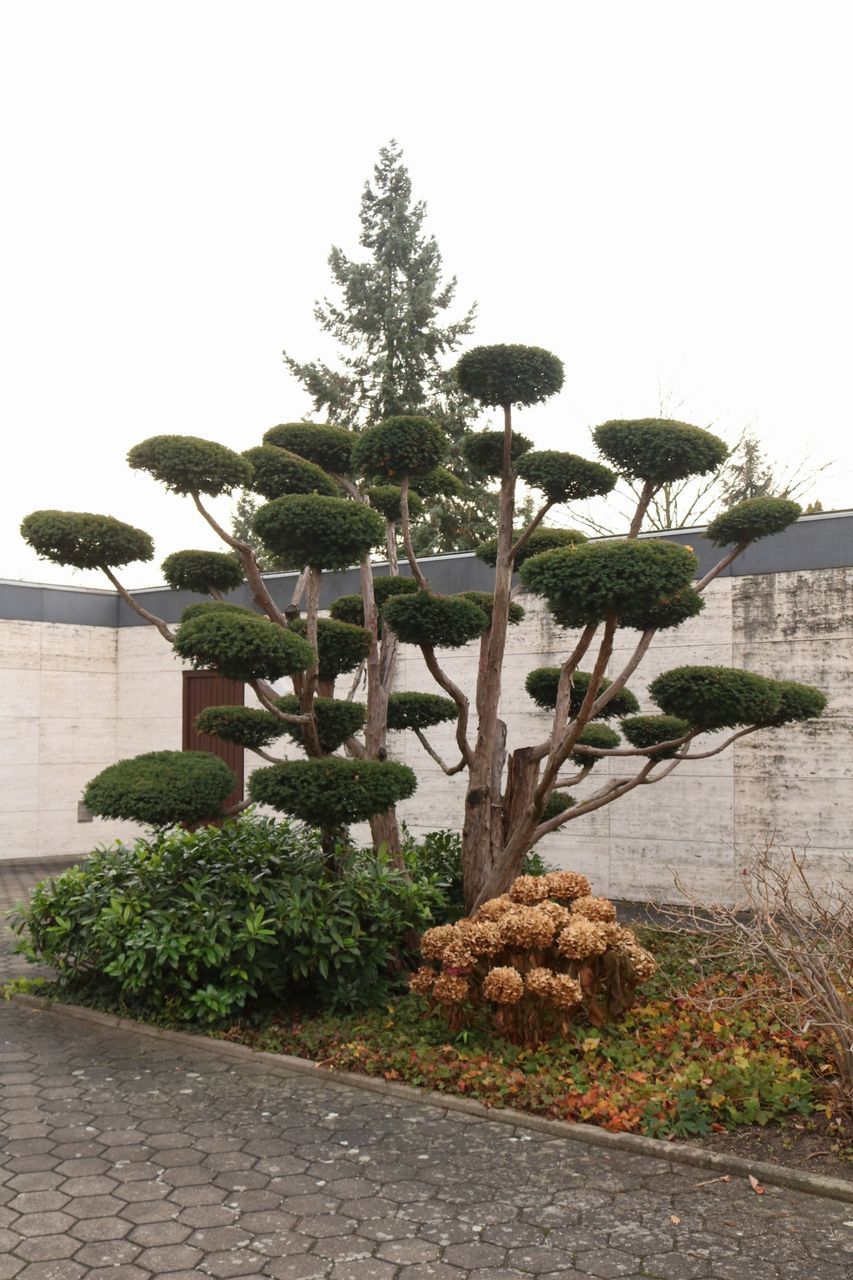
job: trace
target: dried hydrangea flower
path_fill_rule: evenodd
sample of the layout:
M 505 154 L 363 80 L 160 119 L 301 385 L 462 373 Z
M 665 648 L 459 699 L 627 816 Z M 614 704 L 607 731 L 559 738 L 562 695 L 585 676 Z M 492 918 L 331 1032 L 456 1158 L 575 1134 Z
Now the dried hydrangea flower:
M 530 905 L 534 905 L 541 902 L 549 896 L 548 886 L 543 876 L 520 876 L 515 879 L 509 889 L 509 896 L 515 902 Z
M 530 969 L 524 976 L 524 983 L 526 991 L 543 999 L 550 999 L 554 985 L 554 981 L 557 976 L 552 970 L 542 967 Z
M 454 936 L 446 942 L 439 957 L 443 965 L 451 969 L 459 969 L 463 970 L 472 968 L 475 962 L 475 957 L 467 944 L 467 940 L 461 932 L 454 930 Z
M 554 974 L 549 995 L 549 1001 L 557 1008 L 564 1011 L 575 1008 L 582 1003 L 582 990 L 580 984 L 568 974 Z
M 587 877 L 579 873 L 568 871 L 549 872 L 544 878 L 547 884 L 550 896 L 563 900 L 572 900 L 579 897 L 591 895 L 591 885 Z
M 483 983 L 483 992 L 486 998 L 498 1004 L 515 1004 L 522 998 L 524 991 L 524 984 L 521 974 L 513 967 L 507 966 L 492 969 L 486 976 Z
M 426 996 L 431 994 L 436 981 L 436 972 L 427 966 L 422 966 L 414 973 L 409 977 L 409 987 L 412 992 L 418 995 Z
M 426 930 L 421 939 L 421 952 L 424 957 L 430 959 L 440 959 L 447 943 L 456 936 L 455 929 L 453 925 L 443 925 Z
M 455 1004 L 461 1003 L 467 999 L 469 992 L 469 980 L 462 975 L 443 973 L 436 979 L 433 989 L 433 994 L 435 998 L 443 1003 Z
M 564 927 L 572 921 L 573 917 L 571 911 L 564 906 L 558 903 L 546 900 L 538 905 L 538 910 L 542 913 L 546 913 L 554 923 L 557 929 Z
M 623 944 L 620 948 L 621 955 L 626 958 L 633 975 L 638 983 L 646 982 L 657 971 L 657 963 L 651 954 L 636 941 L 629 944 Z
M 550 945 L 556 931 L 555 923 L 548 914 L 535 907 L 518 906 L 501 917 L 498 924 L 502 940 L 506 946 L 522 949 L 539 950 Z
M 586 895 L 574 900 L 571 905 L 572 912 L 591 920 L 612 923 L 616 922 L 616 909 L 613 903 L 605 898 Z
M 462 935 L 465 945 L 475 957 L 480 956 L 490 956 L 496 954 L 503 946 L 499 929 L 496 923 L 486 920 L 462 920 L 457 927 Z
M 598 922 L 590 921 L 582 916 L 572 920 L 560 934 L 557 943 L 558 953 L 570 959 L 581 960 L 604 953 L 608 945 L 608 933 L 605 926 Z
M 495 898 L 487 900 L 480 906 L 474 916 L 474 920 L 497 920 L 515 906 L 508 894 L 503 894 Z

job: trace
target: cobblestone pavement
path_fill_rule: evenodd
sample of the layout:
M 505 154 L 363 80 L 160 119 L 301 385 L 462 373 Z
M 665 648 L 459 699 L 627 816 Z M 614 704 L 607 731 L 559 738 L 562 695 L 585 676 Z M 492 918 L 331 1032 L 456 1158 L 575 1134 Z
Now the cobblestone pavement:
M 39 862 L 4 864 L 0 860 L 0 983 L 12 977 L 22 975 L 35 977 L 48 974 L 49 970 L 29 965 L 23 956 L 15 954 L 16 937 L 12 931 L 7 917 L 9 912 L 28 899 L 35 884 L 51 875 L 56 875 L 68 866 L 74 865 L 75 859 L 50 859 Z
M 578 1277 L 652 1277 L 662 1280 L 849 1280 L 853 1258 L 853 1206 L 771 1188 L 761 1197 L 740 1177 L 724 1183 L 701 1171 L 574 1143 L 301 1075 L 282 1076 L 124 1031 L 90 1026 L 13 1004 L 0 1006 L 0 1280 L 144 1280 L 159 1276 L 303 1280 L 574 1280 Z

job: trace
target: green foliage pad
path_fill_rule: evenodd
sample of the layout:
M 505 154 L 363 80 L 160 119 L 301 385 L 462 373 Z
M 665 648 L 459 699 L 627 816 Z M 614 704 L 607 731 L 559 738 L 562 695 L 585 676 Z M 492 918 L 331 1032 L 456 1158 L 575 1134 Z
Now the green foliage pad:
M 352 455 L 353 467 L 363 475 L 380 475 L 391 479 L 407 475 L 426 475 L 432 472 L 443 459 L 446 449 L 445 435 L 436 423 L 424 417 L 413 415 L 398 415 L 368 428 L 357 436 Z
M 770 497 L 756 497 L 739 503 L 711 521 L 706 531 L 707 539 L 717 546 L 754 541 L 780 532 L 796 521 L 803 510 L 798 503 L 786 499 Z
M 181 823 L 193 823 L 217 817 L 224 801 L 236 785 L 236 776 L 219 757 L 203 752 L 158 751 L 144 754 L 118 762 L 108 767 L 91 780 L 84 791 L 83 802 L 92 813 L 105 818 L 133 820 L 155 828 Z
M 593 435 L 600 452 L 625 476 L 651 484 L 656 487 L 695 475 L 704 475 L 717 469 L 725 461 L 729 451 L 724 441 L 707 430 L 678 421 L 665 419 L 641 419 L 637 420 L 611 420 L 595 428 Z
M 263 445 L 246 450 L 243 455 L 251 464 L 253 469 L 252 490 L 268 500 L 295 493 L 316 493 L 328 496 L 338 496 L 340 490 L 321 467 L 284 449 L 269 445 Z
M 663 673 L 650 683 L 649 694 L 665 714 L 676 716 L 694 726 L 709 730 L 772 722 L 782 709 L 782 694 L 776 681 L 745 670 L 724 667 L 684 665 Z
M 171 491 L 182 494 L 200 493 L 210 496 L 230 493 L 236 488 L 250 486 L 253 468 L 248 460 L 221 444 L 192 436 L 164 435 L 150 438 L 131 448 L 127 456 L 130 468 L 147 471 Z
M 541 667 L 531 671 L 526 678 L 525 687 L 529 695 L 541 708 L 553 710 L 556 706 L 560 672 L 560 667 Z M 639 704 L 634 694 L 628 688 L 622 688 L 598 714 L 598 718 L 603 719 L 626 716 L 639 710 Z M 577 717 L 590 684 L 591 672 L 576 671 L 573 675 L 570 701 L 569 718 Z M 599 694 L 607 690 L 613 681 L 603 676 L 598 690 Z
M 563 364 L 557 357 L 542 348 L 517 344 L 498 344 L 474 348 L 461 357 L 456 367 L 456 376 L 461 390 L 483 404 L 492 407 L 516 405 L 527 406 L 546 400 L 562 388 L 564 377 Z
M 199 612 L 182 621 L 176 633 L 173 646 L 178 655 L 191 662 L 196 669 L 213 669 L 236 681 L 259 679 L 275 680 L 283 676 L 296 674 L 306 669 L 313 661 L 314 655 L 310 645 L 290 628 L 281 627 L 260 616 L 220 607 Z
M 234 555 L 206 550 L 186 550 L 173 553 L 165 558 L 161 567 L 167 583 L 174 590 L 186 590 L 205 595 L 211 588 L 223 592 L 231 591 L 240 585 L 244 579 L 242 567 Z
M 364 761 L 330 757 L 283 763 L 253 771 L 250 781 L 252 799 L 321 828 L 333 829 L 370 818 L 413 794 L 418 784 L 414 772 L 406 766 L 395 762 Z
M 383 617 L 402 642 L 420 645 L 452 648 L 461 646 L 481 635 L 489 627 L 489 616 L 479 607 L 461 596 L 451 597 L 434 595 L 422 591 L 414 595 L 400 595 L 392 598 L 384 606 Z
M 325 424 L 293 423 L 274 426 L 265 432 L 263 439 L 264 443 L 290 452 L 314 464 L 325 472 L 348 474 L 351 469 L 352 448 L 356 438 L 353 433 L 339 426 Z
M 147 533 L 113 517 L 90 513 L 66 512 L 54 510 L 39 510 L 25 517 L 20 527 L 23 538 L 41 558 L 57 564 L 83 569 L 117 567 L 136 561 L 151 561 L 154 553 L 154 542 Z
M 255 514 L 253 526 L 259 538 L 279 557 L 294 568 L 309 564 L 318 569 L 344 569 L 357 563 L 375 546 L 383 542 L 385 537 L 385 521 L 376 511 L 350 499 L 309 494 L 293 494 L 276 499 L 261 507 Z

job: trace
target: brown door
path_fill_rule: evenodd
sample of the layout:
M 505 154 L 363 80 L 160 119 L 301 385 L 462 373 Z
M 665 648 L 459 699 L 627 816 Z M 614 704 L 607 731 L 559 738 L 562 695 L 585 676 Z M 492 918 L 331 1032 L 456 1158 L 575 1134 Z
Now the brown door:
M 222 758 L 237 776 L 237 785 L 224 803 L 226 808 L 243 800 L 244 788 L 244 752 L 242 747 L 208 735 L 197 733 L 194 726 L 196 718 L 201 711 L 210 706 L 244 705 L 244 684 L 232 681 L 214 673 L 205 671 L 188 671 L 183 673 L 183 736 L 182 749 L 209 752 Z

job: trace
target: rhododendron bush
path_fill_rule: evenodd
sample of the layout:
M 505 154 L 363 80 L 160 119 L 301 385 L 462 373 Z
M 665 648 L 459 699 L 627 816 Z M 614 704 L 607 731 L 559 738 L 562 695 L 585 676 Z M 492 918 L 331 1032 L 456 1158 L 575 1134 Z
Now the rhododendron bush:
M 460 1029 L 477 1009 L 491 1008 L 497 1031 L 516 1043 L 535 1045 L 555 1035 L 566 1035 L 570 1022 L 581 1014 L 597 1026 L 631 1008 L 637 987 L 655 973 L 656 963 L 630 930 L 618 925 L 613 902 L 593 895 L 587 877 L 570 871 L 556 871 L 543 876 L 516 877 L 506 894 L 485 901 L 473 915 L 454 924 L 432 928 L 423 935 L 421 949 L 425 962 L 410 979 L 411 990 L 444 1011 L 452 1030 Z

